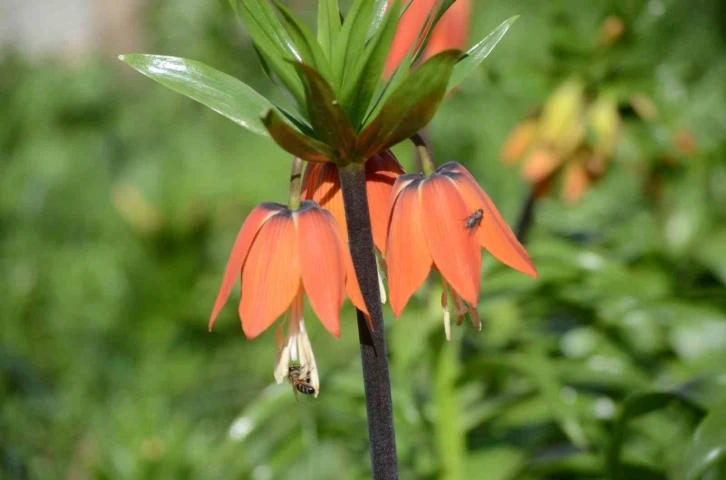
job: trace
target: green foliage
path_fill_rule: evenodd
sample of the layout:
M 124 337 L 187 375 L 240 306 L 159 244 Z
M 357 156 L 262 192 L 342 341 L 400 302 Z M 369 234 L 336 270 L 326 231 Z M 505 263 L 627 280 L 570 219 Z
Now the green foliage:
M 169 56 L 132 54 L 120 56 L 120 59 L 137 70 L 162 84 L 203 104 L 225 116 L 252 132 L 267 137 L 267 133 L 261 121 L 262 116 L 275 108 L 271 103 L 252 89 L 238 80 L 199 62 Z
M 444 343 L 436 277 L 418 292 L 401 318 L 394 320 L 386 308 L 401 479 L 484 478 L 510 480 L 606 478 L 614 464 L 626 478 L 723 479 L 726 318 L 726 142 L 725 50 L 718 20 L 719 2 L 639 1 L 596 2 L 584 10 L 580 1 L 543 2 L 491 0 L 477 5 L 472 32 L 486 32 L 514 14 L 522 15 L 506 39 L 443 103 L 427 134 L 439 164 L 452 159 L 466 164 L 512 224 L 527 192 L 515 168 L 502 164 L 497 155 L 509 130 L 565 80 L 577 74 L 592 90 L 614 94 L 623 115 L 621 138 L 608 171 L 578 206 L 565 207 L 555 197 L 539 202 L 528 246 L 541 277 L 530 280 L 485 256 L 479 310 L 485 329 L 478 333 L 466 324 L 454 330 L 452 343 Z M 345 306 L 341 339 L 333 340 L 308 311 L 308 325 L 321 376 L 320 398 L 295 400 L 289 385 L 273 385 L 274 331 L 249 342 L 242 337 L 234 306 L 227 306 L 211 335 L 205 327 L 232 241 L 247 213 L 258 202 L 286 200 L 288 157 L 269 141 L 121 67 L 112 54 L 73 68 L 49 61 L 32 63 L 12 54 L 0 61 L 0 266 L 0 478 L 207 478 L 370 479 L 361 375 L 354 312 Z M 201 59 L 240 79 L 279 106 L 286 100 L 271 87 L 254 61 L 255 51 L 223 3 L 161 0 L 144 8 L 149 43 L 143 49 Z M 608 15 L 620 14 L 627 28 L 622 40 L 607 50 L 598 44 L 599 27 Z M 634 94 L 647 94 L 658 108 L 657 118 L 645 121 L 627 105 Z M 293 129 L 281 110 L 268 122 L 279 135 L 299 135 L 306 125 Z M 676 148 L 672 137 L 685 130 L 696 138 L 691 154 Z M 310 155 L 330 155 L 325 145 L 307 140 Z M 288 64 L 304 105 L 305 87 L 295 68 Z M 408 148 L 396 147 L 406 167 L 415 168 Z
M 381 78 L 401 13 L 401 5 L 396 1 L 386 11 L 386 1 L 359 0 L 354 3 L 342 28 L 337 0 L 321 0 L 318 4 L 318 33 L 317 37 L 286 7 L 276 0 L 272 0 L 283 20 L 278 19 L 267 0 L 232 0 L 232 5 L 247 25 L 264 72 L 270 78 L 277 76 L 297 103 L 298 115 L 286 112 L 286 116 L 302 133 L 277 122 L 281 118 L 268 101 L 263 124 L 276 129 L 268 133 L 282 148 L 295 155 L 311 160 L 310 145 L 321 141 L 326 147 L 313 149 L 319 156 L 324 150 L 333 155 L 318 160 L 334 161 L 343 166 L 351 162 L 360 162 L 404 140 L 428 124 L 433 117 L 443 95 L 441 77 L 445 74 L 447 82 L 452 72 L 449 64 L 459 59 L 459 52 L 451 51 L 443 63 L 439 59 L 422 67 L 422 72 L 405 78 L 414 62 L 419 59 L 434 28 L 455 0 L 441 0 L 432 10 L 415 44 L 415 54 L 406 57 L 395 76 L 383 82 Z M 258 133 L 259 123 L 248 118 L 258 114 L 258 107 L 267 101 L 247 86 L 196 61 L 136 54 L 119 57 L 139 71 L 165 85 L 202 103 Z M 512 20 L 507 22 L 464 57 L 456 78 L 456 84 L 484 60 L 507 30 Z M 373 111 L 376 124 L 363 131 L 359 141 L 354 136 L 366 127 Z M 237 111 L 227 101 L 233 97 L 243 102 Z M 331 126 L 340 124 L 340 131 L 331 131 Z M 415 101 L 400 101 L 402 95 Z M 391 130 L 382 136 L 381 128 Z M 299 78 L 292 77 L 295 70 Z M 395 97 L 388 99 L 387 92 Z

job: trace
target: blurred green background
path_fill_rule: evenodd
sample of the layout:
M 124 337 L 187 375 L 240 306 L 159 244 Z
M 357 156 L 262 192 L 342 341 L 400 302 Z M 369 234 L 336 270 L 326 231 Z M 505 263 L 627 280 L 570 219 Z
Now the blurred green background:
M 248 37 L 225 0 L 83 1 L 26 4 L 5 0 L 0 69 L 0 477 L 12 479 L 199 479 L 361 479 L 370 477 L 364 404 L 354 313 L 346 305 L 342 337 L 336 341 L 310 315 L 309 326 L 321 376 L 321 397 L 295 400 L 288 385 L 273 385 L 274 331 L 250 343 L 241 332 L 234 307 L 227 305 L 212 334 L 205 327 L 233 238 L 249 210 L 260 201 L 286 201 L 288 157 L 271 142 L 244 131 L 227 119 L 142 77 L 115 59 L 118 54 L 136 51 L 194 58 L 238 77 L 266 95 L 281 98 L 263 76 Z M 477 74 L 449 98 L 427 132 L 439 163 L 455 159 L 467 165 L 513 224 L 529 192 L 517 167 L 503 164 L 499 153 L 511 130 L 568 79 L 580 78 L 590 99 L 604 94 L 616 99 L 622 125 L 609 168 L 579 204 L 565 206 L 556 194 L 538 201 L 527 246 L 542 276 L 536 282 L 485 257 L 479 310 L 485 329 L 477 334 L 468 323 L 456 329 L 452 343 L 444 343 L 437 279 L 421 290 L 398 321 L 386 308 L 401 479 L 726 479 L 726 8 L 721 0 L 639 0 L 581 1 L 481 0 L 472 15 L 472 44 L 512 14 L 522 15 Z M 312 21 L 314 1 L 288 2 Z M 620 20 L 623 29 L 613 37 L 603 28 L 607 18 Z M 412 165 L 410 148 L 396 148 L 406 166 Z

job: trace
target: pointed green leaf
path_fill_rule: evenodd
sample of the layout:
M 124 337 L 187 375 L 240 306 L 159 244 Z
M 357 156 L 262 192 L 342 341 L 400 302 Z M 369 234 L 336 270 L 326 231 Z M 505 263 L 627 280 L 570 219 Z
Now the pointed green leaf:
M 322 47 L 328 59 L 332 60 L 333 47 L 337 43 L 341 28 L 341 23 L 338 0 L 318 0 L 318 19 L 317 28 L 318 42 Z
M 695 480 L 703 475 L 711 468 L 726 458 L 726 403 L 722 403 L 709 411 L 694 433 L 692 443 L 684 467 L 684 479 L 689 480 Z
M 302 57 L 297 48 L 279 20 L 275 15 L 266 0 L 231 0 L 236 6 L 236 10 L 246 25 L 256 47 L 268 68 L 273 71 L 299 104 L 304 106 L 304 96 L 302 82 L 291 65 L 286 61 L 291 60 L 300 61 Z
M 260 119 L 261 115 L 274 108 L 270 102 L 250 87 L 233 77 L 197 61 L 167 56 L 139 54 L 120 55 L 121 60 L 136 70 L 160 83 L 205 105 L 251 131 L 262 136 L 267 136 L 267 132 Z
M 449 84 L 448 91 L 455 87 L 476 69 L 487 57 L 506 33 L 510 27 L 520 16 L 514 16 L 506 20 L 487 36 L 464 54 L 454 68 Z
M 298 47 L 303 62 L 312 65 L 320 71 L 325 78 L 331 78 L 331 69 L 328 60 L 312 32 L 301 22 L 295 17 L 289 9 L 276 0 L 273 2 L 282 15 L 290 35 Z
M 426 126 L 434 116 L 446 92 L 446 87 L 454 65 L 460 54 L 459 50 L 447 50 L 432 57 L 409 75 L 406 79 L 392 94 L 377 116 L 365 129 L 359 137 L 358 149 L 367 158 L 408 138 Z
M 365 40 L 366 42 L 378 34 L 378 31 L 382 28 L 388 4 L 388 0 L 374 0 L 372 11 L 372 17 L 369 23 L 369 27 L 366 34 Z M 397 2 L 401 0 L 396 0 Z
M 371 0 L 356 0 L 349 10 L 345 21 L 342 27 L 338 41 L 333 47 L 332 67 L 336 81 L 337 91 L 342 91 L 342 86 L 350 72 L 353 68 L 365 45 L 365 38 L 368 28 L 368 20 L 371 14 L 373 4 Z
M 448 10 L 455 2 L 457 0 L 438 0 L 430 12 L 418 37 L 416 43 L 418 46 L 413 56 L 413 62 L 415 63 L 423 54 L 434 30 L 439 21 Z
M 369 41 L 363 53 L 357 61 L 350 75 L 346 75 L 342 88 L 341 101 L 353 124 L 357 129 L 361 124 L 369 108 L 371 100 L 380 81 L 386 61 L 396 30 L 398 18 L 396 8 L 391 8 L 386 16 L 383 23 L 376 36 Z
M 348 158 L 353 151 L 356 141 L 356 135 L 347 117 L 328 82 L 312 67 L 302 64 L 295 65 L 304 77 L 306 90 L 306 99 L 308 107 L 308 114 L 313 128 L 319 138 L 329 145 L 334 147 L 340 154 L 340 158 Z
M 332 161 L 335 157 L 336 153 L 332 148 L 325 144 L 301 133 L 286 123 L 282 115 L 275 110 L 270 110 L 262 121 L 270 135 L 281 148 L 288 152 L 305 160 L 313 162 L 325 162 Z
M 270 6 L 267 0 L 237 0 L 241 7 L 237 9 L 247 24 L 254 23 L 267 38 L 267 39 L 284 58 L 291 58 L 301 62 L 302 59 L 299 50 Z

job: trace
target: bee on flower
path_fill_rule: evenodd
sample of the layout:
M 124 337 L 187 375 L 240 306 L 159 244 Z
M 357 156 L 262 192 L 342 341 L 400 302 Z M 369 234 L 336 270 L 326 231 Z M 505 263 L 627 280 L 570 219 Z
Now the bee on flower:
M 399 175 L 393 187 L 388 210 L 388 235 L 385 253 L 388 270 L 390 304 L 396 318 L 400 315 L 413 293 L 421 287 L 433 267 L 440 272 L 443 284 L 442 305 L 446 338 L 450 339 L 451 312 L 448 298 L 452 298 L 457 324 L 461 324 L 465 314 L 469 314 L 476 328 L 482 329 L 476 308 L 478 301 L 480 285 L 481 253 L 482 248 L 507 265 L 534 278 L 537 274 L 533 263 L 491 200 L 464 166 L 456 162 L 450 162 L 435 168 L 429 156 L 423 154 L 424 173 Z M 420 146 L 419 151 L 427 151 Z
M 300 201 L 300 180 L 299 171 L 293 175 L 289 205 L 264 203 L 254 208 L 243 224 L 232 249 L 209 323 L 210 331 L 226 302 L 237 279 L 241 275 L 241 295 L 238 311 L 244 333 L 250 341 L 258 336 L 273 324 L 275 320 L 287 313 L 286 322 L 281 322 L 277 330 L 278 353 L 274 370 L 276 382 L 281 384 L 290 374 L 290 367 L 300 367 L 316 397 L 319 391 L 319 375 L 303 318 L 303 296 L 307 296 L 313 310 L 325 328 L 336 338 L 340 336 L 340 310 L 346 294 L 358 309 L 367 313 L 344 236 L 338 223 L 331 213 L 310 200 Z M 282 336 L 283 323 L 287 323 L 287 336 Z M 296 168 L 301 168 L 301 161 L 296 160 Z

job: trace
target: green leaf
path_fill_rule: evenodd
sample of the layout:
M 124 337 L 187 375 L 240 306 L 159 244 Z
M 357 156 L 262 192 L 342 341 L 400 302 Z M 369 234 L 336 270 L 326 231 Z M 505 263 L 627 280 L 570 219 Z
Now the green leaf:
M 302 64 L 295 64 L 303 76 L 305 81 L 308 114 L 313 128 L 319 138 L 329 145 L 335 147 L 340 154 L 340 158 L 348 158 L 353 152 L 356 141 L 356 135 L 347 117 L 328 82 L 312 67 Z
M 455 67 L 448 85 L 448 91 L 455 87 L 469 75 L 483 62 L 496 46 L 506 33 L 510 27 L 520 16 L 513 16 L 506 20 L 487 36 L 464 54 L 459 60 Z
M 358 58 L 351 75 L 347 75 L 343 83 L 341 99 L 344 108 L 348 113 L 352 123 L 355 127 L 359 127 L 369 109 L 369 105 L 379 83 L 396 30 L 397 22 L 397 12 L 392 8 L 388 13 L 381 28 L 376 36 L 368 42 L 362 56 Z
M 297 46 L 288 33 L 270 6 L 267 0 L 237 0 L 243 9 L 237 9 L 241 16 L 245 19 L 249 27 L 252 22 L 266 36 L 268 41 L 273 45 L 283 58 L 291 58 L 301 62 L 302 58 Z
M 694 480 L 705 474 L 708 470 L 726 458 L 726 403 L 722 403 L 712 409 L 703 420 L 695 431 L 687 458 L 684 465 L 684 479 L 689 480 Z
M 302 58 L 302 62 L 315 66 L 323 75 L 324 77 L 329 79 L 332 77 L 330 64 L 326 56 L 311 31 L 295 17 L 289 9 L 276 0 L 273 2 L 282 15 L 287 27 L 288 32 L 298 47 Z
M 611 478 L 624 478 L 624 466 L 620 460 L 620 454 L 625 438 L 625 432 L 629 422 L 635 418 L 672 405 L 679 405 L 696 417 L 702 417 L 704 413 L 703 408 L 689 399 L 678 391 L 649 391 L 630 396 L 625 402 L 621 413 L 615 425 L 607 454 L 607 466 Z
M 333 47 L 337 43 L 341 28 L 339 6 L 337 0 L 318 0 L 318 19 L 317 28 L 318 42 L 322 47 L 328 59 L 332 60 Z
M 301 61 L 302 57 L 298 49 L 277 17 L 270 7 L 266 0 L 236 0 L 237 5 L 235 9 L 242 18 L 252 38 L 266 65 L 262 68 L 267 68 L 275 72 L 278 77 L 300 105 L 304 105 L 304 94 L 301 80 L 296 74 L 295 69 L 286 61 L 291 60 Z
M 551 361 L 540 347 L 533 346 L 519 363 L 520 369 L 525 372 L 536 385 L 557 421 L 560 427 L 574 445 L 583 450 L 587 449 L 589 445 L 589 440 L 585 433 L 582 422 L 573 406 L 564 402 L 561 393 L 562 385 L 557 377 Z
M 233 77 L 197 61 L 167 56 L 139 54 L 121 55 L 119 58 L 136 70 L 160 83 L 205 105 L 258 135 L 267 136 L 267 132 L 259 117 L 274 108 L 270 102 L 250 87 Z
M 342 86 L 350 72 L 353 68 L 365 45 L 365 36 L 367 32 L 368 20 L 371 15 L 373 5 L 370 0 L 356 0 L 351 7 L 342 28 L 338 42 L 333 47 L 332 67 L 336 82 L 337 90 L 341 92 Z
M 436 360 L 436 370 L 434 390 L 434 397 L 436 409 L 435 438 L 441 464 L 439 479 L 459 479 L 464 478 L 466 451 L 465 433 L 459 417 L 460 411 L 460 401 L 456 384 L 459 371 L 459 355 L 458 342 L 445 341 L 441 339 L 441 345 L 438 349 L 438 356 Z
M 368 24 L 368 28 L 364 40 L 366 42 L 377 35 L 383 24 L 388 4 L 388 0 L 376 0 L 372 5 L 372 18 Z M 366 2 L 370 4 L 369 0 Z
M 438 0 L 437 4 L 430 11 L 420 33 L 419 34 L 415 43 L 417 47 L 412 60 L 415 63 L 423 54 L 434 30 L 439 21 L 448 10 L 455 2 L 457 0 Z
M 376 93 L 373 97 L 377 99 L 370 105 L 368 113 L 362 123 L 364 126 L 368 124 L 369 119 L 376 116 L 392 94 L 403 82 L 406 79 L 411 67 L 412 47 L 396 68 L 387 82 L 378 86 Z
M 396 89 L 382 108 L 380 113 L 359 136 L 358 152 L 364 153 L 366 158 L 394 145 L 416 133 L 427 125 L 435 114 L 446 92 L 446 87 L 454 65 L 460 54 L 459 50 L 448 50 L 435 55 L 408 76 L 404 82 Z
M 262 121 L 270 135 L 280 147 L 288 152 L 305 160 L 313 162 L 324 162 L 331 161 L 335 158 L 336 153 L 332 148 L 325 144 L 301 133 L 286 123 L 282 115 L 275 110 L 270 110 Z

